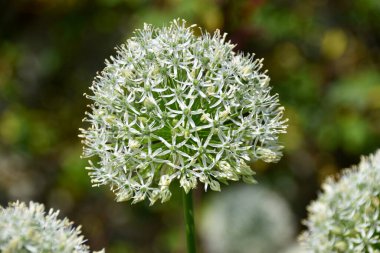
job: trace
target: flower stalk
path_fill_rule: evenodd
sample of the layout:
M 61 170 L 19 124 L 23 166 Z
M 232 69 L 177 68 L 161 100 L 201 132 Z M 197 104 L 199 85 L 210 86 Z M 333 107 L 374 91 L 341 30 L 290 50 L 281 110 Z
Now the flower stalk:
M 187 253 L 194 253 L 196 252 L 195 229 L 194 220 L 193 203 L 192 190 L 190 190 L 187 194 L 185 190 L 182 190 L 183 202 L 184 213 L 186 230 L 187 249 Z

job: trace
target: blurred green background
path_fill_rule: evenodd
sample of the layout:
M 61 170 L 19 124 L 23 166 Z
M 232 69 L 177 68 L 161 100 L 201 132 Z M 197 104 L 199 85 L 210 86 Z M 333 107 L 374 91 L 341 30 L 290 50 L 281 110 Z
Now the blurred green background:
M 253 163 L 259 183 L 257 187 L 264 186 L 284 198 L 294 216 L 293 239 L 302 228 L 301 221 L 306 215 L 306 205 L 315 198 L 323 178 L 359 161 L 360 156 L 374 152 L 380 145 L 380 2 L 376 0 L 350 1 L 305 0 L 301 1 L 279 0 L 274 1 L 256 0 L 81 0 L 6 0 L 0 2 L 0 205 L 17 199 L 39 201 L 52 208 L 61 209 L 61 213 L 82 226 L 89 245 L 95 250 L 105 247 L 110 253 L 127 252 L 145 253 L 152 252 L 185 252 L 181 200 L 176 192 L 170 202 L 149 207 L 147 202 L 132 206 L 128 203 L 117 203 L 107 187 L 92 189 L 85 169 L 86 161 L 80 159 L 81 147 L 78 128 L 84 126 L 82 122 L 88 101 L 83 97 L 96 73 L 104 68 L 104 60 L 114 53 L 114 47 L 127 39 L 135 28 L 141 28 L 144 22 L 160 26 L 177 17 L 185 18 L 189 24 L 195 23 L 211 32 L 218 28 L 228 33 L 228 37 L 242 51 L 255 53 L 257 57 L 264 58 L 264 68 L 268 69 L 274 92 L 279 93 L 289 119 L 288 134 L 282 138 L 285 148 L 283 159 L 277 164 Z M 196 220 L 200 228 L 202 212 L 212 199 L 231 186 L 227 186 L 219 193 L 196 191 Z M 207 252 L 207 238 L 199 236 L 200 252 Z M 252 236 L 261 237 L 257 231 Z M 257 206 L 262 202 L 255 199 Z M 246 252 L 255 252 L 254 248 Z

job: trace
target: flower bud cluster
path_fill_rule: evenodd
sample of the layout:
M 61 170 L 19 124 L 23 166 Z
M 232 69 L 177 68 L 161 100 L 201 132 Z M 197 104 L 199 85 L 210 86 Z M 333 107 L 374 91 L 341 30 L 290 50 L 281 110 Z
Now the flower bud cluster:
M 146 24 L 142 30 L 137 30 L 133 36 L 117 49 L 117 55 L 106 61 L 106 67 L 95 79 L 91 88 L 92 94 L 87 96 L 93 103 L 84 121 L 90 124 L 89 128 L 80 130 L 84 145 L 83 157 L 97 157 L 90 162 L 89 173 L 94 186 L 109 185 L 120 201 L 132 199 L 133 204 L 148 198 L 152 204 L 157 200 L 166 201 L 172 196 L 169 187 L 173 180 L 178 180 L 181 186 L 187 191 L 196 187 L 199 182 L 203 182 L 205 189 L 220 190 L 219 182 L 236 181 L 242 179 L 247 182 L 253 182 L 253 172 L 246 163 L 260 159 L 267 162 L 274 162 L 280 159 L 282 146 L 278 143 L 278 136 L 286 131 L 283 109 L 279 104 L 277 95 L 270 95 L 269 77 L 262 70 L 262 59 L 254 59 L 254 55 L 247 55 L 233 52 L 234 45 L 226 41 L 226 35 L 216 31 L 213 35 L 201 31 L 201 36 L 194 36 L 194 26 L 186 27 L 185 21 L 173 20 L 168 27 L 156 28 Z
M 357 167 L 355 166 L 349 170 L 345 170 L 339 181 L 329 178 L 323 185 L 323 191 L 319 196 L 317 200 L 308 207 L 309 216 L 305 223 L 309 230 L 300 236 L 301 243 L 307 248 L 308 252 L 322 253 L 327 252 L 337 253 L 380 252 L 380 149 L 373 155 L 371 155 L 367 158 L 363 158 Z
M 61 220 L 57 218 L 59 213 L 51 209 L 46 213 L 43 205 L 38 203 L 30 202 L 28 207 L 25 203 L 15 202 L 10 204 L 7 208 L 0 207 L 0 251 L 4 253 L 29 252 L 34 252 L 38 253 L 43 252 L 66 253 L 89 253 L 89 247 L 83 244 L 85 240 L 81 234 L 80 227 L 74 228 L 73 223 L 66 219 Z

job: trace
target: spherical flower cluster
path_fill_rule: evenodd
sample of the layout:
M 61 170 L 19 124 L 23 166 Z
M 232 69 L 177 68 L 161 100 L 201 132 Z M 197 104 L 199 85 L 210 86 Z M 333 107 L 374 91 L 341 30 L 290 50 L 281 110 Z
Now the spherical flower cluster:
M 185 21 L 173 20 L 168 27 L 158 28 L 145 24 L 143 29 L 135 31 L 135 36 L 129 39 L 117 49 L 117 55 L 106 61 L 106 67 L 95 79 L 91 88 L 92 94 L 87 96 L 93 103 L 85 119 L 91 126 L 87 129 L 81 129 L 84 146 L 84 157 L 97 157 L 96 162 L 90 162 L 90 175 L 94 185 L 109 185 L 116 194 L 118 201 L 133 199 L 133 203 L 149 198 L 152 204 L 159 199 L 163 202 L 169 199 L 171 195 L 169 187 L 173 180 L 179 180 L 179 184 L 187 192 L 195 187 L 199 181 L 205 184 L 205 189 L 220 190 L 220 182 L 235 181 L 241 179 L 247 182 L 253 182 L 253 173 L 246 161 L 263 160 L 267 162 L 277 161 L 281 155 L 278 135 L 286 131 L 283 109 L 279 104 L 277 95 L 270 95 L 269 78 L 265 72 L 261 72 L 262 60 L 233 51 L 234 45 L 225 41 L 226 36 L 217 31 L 212 35 L 204 31 L 198 38 L 193 32 L 194 26 L 186 27 Z
M 83 244 L 85 240 L 81 234 L 80 227 L 74 228 L 72 223 L 66 218 L 62 220 L 57 218 L 59 211 L 54 212 L 51 208 L 47 214 L 43 205 L 38 203 L 30 202 L 28 207 L 25 203 L 14 202 L 9 204 L 7 208 L 0 207 L 0 251 L 4 253 L 14 253 L 25 252 L 38 253 L 43 252 L 66 253 L 86 253 L 90 252 L 88 246 Z
M 240 185 L 237 187 L 233 186 L 228 189 L 222 194 L 214 195 L 207 203 L 202 216 L 200 230 L 204 243 L 206 252 L 213 253 L 267 253 L 278 252 L 290 244 L 294 238 L 296 227 L 293 215 L 286 201 L 276 193 L 262 186 L 251 187 L 246 185 Z
M 309 252 L 322 253 L 328 252 L 335 253 L 349 253 L 366 252 L 371 253 L 380 252 L 380 149 L 375 154 L 361 160 L 360 164 L 350 170 L 345 170 L 339 181 L 329 178 L 323 185 L 323 191 L 319 196 L 317 200 L 308 207 L 309 216 L 305 223 L 308 227 L 308 231 L 302 234 L 300 238 L 302 243 Z

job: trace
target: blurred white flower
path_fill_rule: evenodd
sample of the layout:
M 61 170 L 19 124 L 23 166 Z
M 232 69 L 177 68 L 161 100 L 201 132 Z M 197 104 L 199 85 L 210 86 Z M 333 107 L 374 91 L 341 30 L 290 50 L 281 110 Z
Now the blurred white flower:
M 283 253 L 310 253 L 312 252 L 308 251 L 301 246 L 302 245 L 296 244 L 294 244 L 292 245 L 283 251 L 280 252 Z
M 90 124 L 89 128 L 80 130 L 84 145 L 84 157 L 96 157 L 90 164 L 89 171 L 94 185 L 109 185 L 120 201 L 132 199 L 134 203 L 149 198 L 152 204 L 159 199 L 163 202 L 170 198 L 169 185 L 174 180 L 178 180 L 181 186 L 187 191 L 196 187 L 199 181 L 205 184 L 205 189 L 220 190 L 219 182 L 235 181 L 241 178 L 247 182 L 253 182 L 253 172 L 245 163 L 260 159 L 267 162 L 274 162 L 280 159 L 282 146 L 278 143 L 278 135 L 286 131 L 283 109 L 279 104 L 277 95 L 270 95 L 269 77 L 261 71 L 262 59 L 254 59 L 254 55 L 247 55 L 233 52 L 234 45 L 225 41 L 227 35 L 217 31 L 212 35 L 203 31 L 199 38 L 193 34 L 194 25 L 186 28 L 185 21 L 173 20 L 168 27 L 158 28 L 145 24 L 143 29 L 135 31 L 135 35 L 117 49 L 117 55 L 107 60 L 105 69 L 96 77 L 91 88 L 92 94 L 87 96 L 93 103 L 84 121 Z
M 288 205 L 284 199 L 274 192 L 261 186 L 251 187 L 243 185 L 236 187 L 231 187 L 222 194 L 215 195 L 210 200 L 202 214 L 200 230 L 206 252 L 213 253 L 276 253 L 285 248 L 292 243 L 295 233 L 295 224 L 293 215 Z
M 344 171 L 340 179 L 337 181 L 332 178 L 328 178 L 322 187 L 323 191 L 316 200 L 308 207 L 309 215 L 305 224 L 309 229 L 300 236 L 301 243 L 311 252 L 353 253 L 362 252 L 380 252 L 380 149 L 375 154 L 368 157 L 363 157 L 359 165 Z
M 66 218 L 62 220 L 58 219 L 59 212 L 51 209 L 46 213 L 43 205 L 38 203 L 30 202 L 28 207 L 25 203 L 16 202 L 10 203 L 7 208 L 0 207 L 0 251 L 3 253 L 19 253 L 23 252 L 38 253 L 44 252 L 65 253 L 86 253 L 90 252 L 88 246 L 83 244 L 85 241 L 81 233 L 80 227 L 74 228 L 72 223 Z

